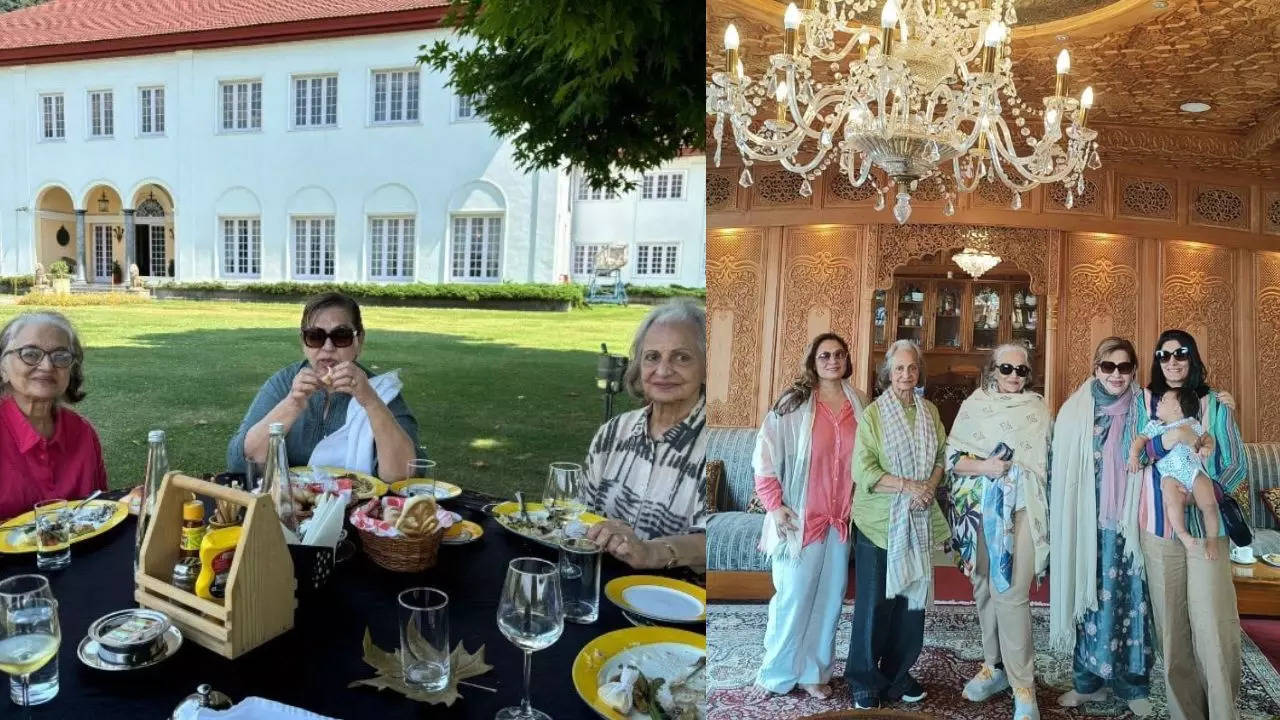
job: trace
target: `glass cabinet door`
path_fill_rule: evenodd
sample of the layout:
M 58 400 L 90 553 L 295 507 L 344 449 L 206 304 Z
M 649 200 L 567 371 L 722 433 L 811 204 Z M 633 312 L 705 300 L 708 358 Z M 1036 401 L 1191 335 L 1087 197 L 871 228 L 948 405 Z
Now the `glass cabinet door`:
M 895 339 L 909 339 L 923 346 L 925 317 L 924 311 L 927 288 L 926 282 L 907 280 L 899 282 L 896 313 L 897 325 Z
M 887 307 L 887 291 L 883 290 L 875 290 L 873 297 L 873 344 L 876 346 L 884 346 L 886 343 L 886 335 L 888 308 Z
M 1011 321 L 1012 337 L 1014 341 L 1024 343 L 1033 350 L 1038 350 L 1037 344 L 1040 316 L 1039 300 L 1031 291 L 1028 285 L 1015 285 L 1013 289 L 1011 304 Z
M 1001 288 L 996 285 L 985 285 L 975 284 L 974 289 L 972 322 L 973 334 L 972 348 L 977 349 L 991 349 L 1000 344 L 1000 322 L 1002 306 Z
M 960 349 L 962 345 L 962 301 L 964 297 L 964 289 L 962 284 L 938 282 L 934 308 L 933 339 L 932 347 L 939 349 Z

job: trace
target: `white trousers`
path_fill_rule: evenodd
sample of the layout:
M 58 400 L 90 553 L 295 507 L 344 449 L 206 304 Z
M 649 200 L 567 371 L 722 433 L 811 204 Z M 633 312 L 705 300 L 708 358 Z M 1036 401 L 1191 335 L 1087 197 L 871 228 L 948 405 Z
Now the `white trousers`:
M 849 542 L 841 542 L 836 528 L 828 528 L 825 538 L 802 548 L 797 562 L 775 561 L 771 569 L 775 593 L 769 605 L 762 664 L 757 676 L 757 684 L 774 693 L 787 693 L 798 684 L 821 684 L 830 681 L 834 662 L 835 635 L 848 575 Z

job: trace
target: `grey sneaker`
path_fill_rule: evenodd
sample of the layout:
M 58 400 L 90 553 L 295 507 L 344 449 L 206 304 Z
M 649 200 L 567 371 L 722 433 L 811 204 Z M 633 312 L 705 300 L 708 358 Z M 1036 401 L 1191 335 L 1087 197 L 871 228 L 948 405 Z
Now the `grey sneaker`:
M 1034 690 L 1033 688 L 1013 688 L 1014 705 L 1013 720 L 1040 720 L 1040 716 Z
M 1002 669 L 992 668 L 984 663 L 976 675 L 965 685 L 962 693 L 965 698 L 974 702 L 982 702 L 1003 691 L 1010 687 L 1006 674 Z

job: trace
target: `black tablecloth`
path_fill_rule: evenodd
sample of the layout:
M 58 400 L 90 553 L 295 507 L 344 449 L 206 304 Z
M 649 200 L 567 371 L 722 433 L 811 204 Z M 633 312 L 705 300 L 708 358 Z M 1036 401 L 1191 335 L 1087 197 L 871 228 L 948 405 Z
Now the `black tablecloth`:
M 522 655 L 497 629 L 496 612 L 507 563 L 516 556 L 539 556 L 554 561 L 556 552 L 513 535 L 480 514 L 457 508 L 466 518 L 482 523 L 486 532 L 478 542 L 441 548 L 437 566 L 421 573 L 393 573 L 376 566 L 361 553 L 338 566 L 327 587 L 299 601 L 294 629 L 232 662 L 188 640 L 174 657 L 154 667 L 138 671 L 109 673 L 86 668 L 74 654 L 92 621 L 112 610 L 135 606 L 130 578 L 135 524 L 132 518 L 100 537 L 74 544 L 69 568 L 47 574 L 60 605 L 63 639 L 59 660 L 60 692 L 54 700 L 31 709 L 32 718 L 129 718 L 133 720 L 168 718 L 177 704 L 203 682 L 237 700 L 257 695 L 337 718 L 492 718 L 500 708 L 518 704 L 522 693 Z M 497 689 L 496 694 L 461 685 L 461 697 L 452 707 L 414 702 L 390 691 L 347 687 L 350 682 L 375 676 L 374 670 L 362 661 L 362 640 L 367 626 L 376 644 L 390 652 L 398 646 L 396 595 L 405 588 L 425 585 L 440 588 L 450 596 L 451 645 L 461 641 L 470 653 L 485 645 L 485 659 L 494 669 L 469 681 Z M 588 625 L 566 623 L 563 635 L 554 645 L 533 655 L 532 696 L 533 705 L 556 718 L 595 717 L 574 691 L 569 669 L 583 645 L 605 632 L 630 626 L 617 608 L 602 595 L 598 622 Z M 0 558 L 0 578 L 36 571 L 33 554 Z M 602 583 L 633 571 L 607 557 L 602 570 Z M 1 717 L 18 710 L 0 694 Z

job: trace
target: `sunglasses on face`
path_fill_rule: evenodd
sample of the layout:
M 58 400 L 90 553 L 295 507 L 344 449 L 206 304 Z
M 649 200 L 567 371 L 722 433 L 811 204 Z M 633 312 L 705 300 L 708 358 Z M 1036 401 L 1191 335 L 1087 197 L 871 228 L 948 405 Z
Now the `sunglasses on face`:
M 1110 361 L 1099 362 L 1097 366 L 1104 374 L 1109 375 L 1118 370 L 1121 375 L 1130 375 L 1134 370 L 1135 364 L 1127 361 L 1119 363 L 1115 363 Z
M 1158 362 L 1162 364 L 1166 364 L 1175 358 L 1181 361 L 1189 360 L 1190 354 L 1190 349 L 1185 346 L 1181 346 L 1172 351 L 1162 349 L 1155 351 L 1154 355 Z
M 56 349 L 52 351 L 46 351 L 38 347 L 30 345 L 8 351 L 4 354 L 17 354 L 20 360 L 30 367 L 37 367 L 47 354 L 50 358 L 51 362 L 55 368 L 64 369 L 69 367 L 76 361 L 76 356 L 72 351 L 64 349 Z
M 838 361 L 846 359 L 848 355 L 844 350 L 838 350 L 831 352 L 825 351 L 817 354 L 816 356 L 818 360 L 825 363 L 826 362 L 833 359 Z
M 1030 374 L 1031 368 L 1025 364 L 1021 364 L 1016 366 L 1007 363 L 1003 363 L 996 366 L 1001 375 L 1009 375 L 1016 372 L 1017 376 L 1021 378 L 1025 378 Z
M 326 340 L 331 340 L 335 348 L 345 348 L 351 346 L 358 333 L 351 327 L 341 326 L 329 331 L 316 327 L 305 329 L 301 331 L 302 340 L 308 348 L 318 349 L 325 345 Z

